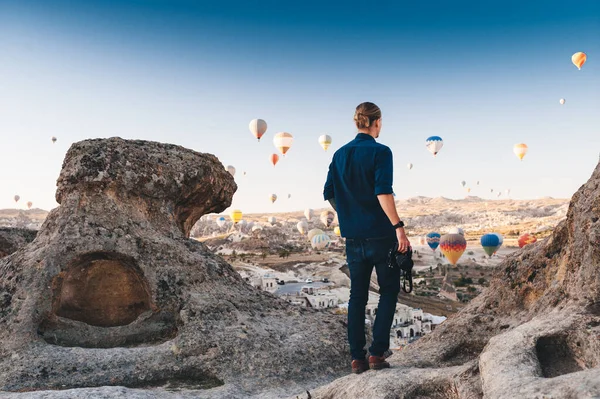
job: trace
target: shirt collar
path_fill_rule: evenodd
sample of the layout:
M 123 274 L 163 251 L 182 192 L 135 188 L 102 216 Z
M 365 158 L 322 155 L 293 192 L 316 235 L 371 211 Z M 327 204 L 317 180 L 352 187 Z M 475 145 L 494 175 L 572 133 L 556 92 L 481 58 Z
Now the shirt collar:
M 359 132 L 356 137 L 355 139 L 358 140 L 368 140 L 375 141 L 375 140 L 371 135 L 364 133 Z

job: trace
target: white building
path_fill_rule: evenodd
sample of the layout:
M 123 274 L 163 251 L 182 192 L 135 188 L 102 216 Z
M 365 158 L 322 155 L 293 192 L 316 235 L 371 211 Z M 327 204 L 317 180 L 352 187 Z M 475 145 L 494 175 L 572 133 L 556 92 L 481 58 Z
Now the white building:
M 277 284 L 277 280 L 274 276 L 268 275 L 264 275 L 264 276 L 256 278 L 252 280 L 251 285 L 261 290 L 273 293 L 277 290 L 278 286 Z

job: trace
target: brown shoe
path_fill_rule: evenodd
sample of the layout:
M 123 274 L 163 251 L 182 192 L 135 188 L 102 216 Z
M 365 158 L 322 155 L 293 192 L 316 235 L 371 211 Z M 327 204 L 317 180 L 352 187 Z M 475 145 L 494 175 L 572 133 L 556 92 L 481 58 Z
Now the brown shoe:
M 357 374 L 359 374 L 369 369 L 369 365 L 368 365 L 366 360 L 353 360 L 352 363 L 352 373 Z
M 390 368 L 390 364 L 386 361 L 384 356 L 370 356 L 369 359 L 369 365 L 370 369 L 375 370 L 380 370 L 386 368 Z

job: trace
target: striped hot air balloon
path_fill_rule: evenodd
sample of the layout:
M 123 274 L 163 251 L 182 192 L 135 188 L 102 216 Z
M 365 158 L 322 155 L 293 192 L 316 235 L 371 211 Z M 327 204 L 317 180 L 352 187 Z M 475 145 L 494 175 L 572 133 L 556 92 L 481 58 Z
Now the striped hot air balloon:
M 274 138 L 274 144 L 277 149 L 285 156 L 285 155 L 291 147 L 293 143 L 293 137 L 290 133 L 284 132 L 280 132 L 282 133 L 277 133 Z
M 311 229 L 307 234 L 309 241 L 312 240 L 313 237 L 317 235 L 324 234 L 324 232 L 320 229 Z
M 522 160 L 528 151 L 528 147 L 527 145 L 523 143 L 518 143 L 520 144 L 515 144 L 513 148 L 513 151 L 517 157 L 521 160 Z
M 480 242 L 486 254 L 490 257 L 495 253 L 500 246 L 500 239 L 497 235 L 492 233 L 488 233 L 483 235 L 480 240 Z
M 259 142 L 261 138 L 265 133 L 267 129 L 267 124 L 264 120 L 260 119 L 255 119 L 250 122 L 249 127 L 250 130 L 254 137 L 255 137 Z
M 453 265 L 457 265 L 456 264 L 464 252 L 466 248 L 467 244 L 465 239 L 463 235 L 459 234 L 446 234 L 440 238 L 439 243 L 440 250 L 449 261 Z
M 435 232 L 431 232 L 426 235 L 426 241 L 429 247 L 434 251 L 436 250 L 439 244 L 441 236 L 439 233 Z
M 271 194 L 269 197 L 270 200 L 273 204 L 277 199 L 278 198 L 276 194 Z
M 428 150 L 432 153 L 434 157 L 436 156 L 443 146 L 443 141 L 441 137 L 437 136 L 432 136 L 426 139 L 426 146 Z
M 313 249 L 320 250 L 324 249 L 328 247 L 331 241 L 330 237 L 326 234 L 319 234 L 314 236 L 311 240 L 311 245 Z
M 518 243 L 519 247 L 522 248 L 527 245 L 530 244 L 534 243 L 538 240 L 537 239 L 534 235 L 527 233 L 518 238 Z

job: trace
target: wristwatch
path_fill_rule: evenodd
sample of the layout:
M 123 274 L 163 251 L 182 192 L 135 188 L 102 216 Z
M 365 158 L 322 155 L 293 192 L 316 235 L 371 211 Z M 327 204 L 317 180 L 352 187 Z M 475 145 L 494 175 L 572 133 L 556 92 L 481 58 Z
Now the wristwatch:
M 394 229 L 403 228 L 405 226 L 403 222 L 404 221 L 399 221 L 397 224 L 393 225 Z

